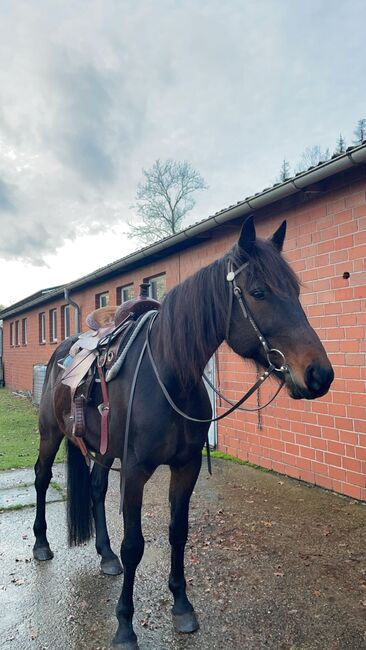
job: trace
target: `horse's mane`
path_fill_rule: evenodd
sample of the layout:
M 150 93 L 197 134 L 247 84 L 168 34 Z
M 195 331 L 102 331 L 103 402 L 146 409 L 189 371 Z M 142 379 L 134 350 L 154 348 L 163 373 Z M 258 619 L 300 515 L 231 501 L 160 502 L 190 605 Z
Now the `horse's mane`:
M 163 300 L 158 320 L 157 341 L 160 353 L 184 387 L 196 385 L 199 381 L 209 358 L 224 340 L 228 312 L 229 294 L 230 287 L 226 279 L 228 260 L 232 260 L 236 268 L 246 261 L 250 262 L 242 274 L 241 281 L 247 289 L 255 283 L 269 287 L 271 291 L 282 298 L 299 293 L 299 282 L 295 273 L 270 241 L 257 239 L 249 257 L 236 244 L 226 255 L 200 270 L 169 291 Z

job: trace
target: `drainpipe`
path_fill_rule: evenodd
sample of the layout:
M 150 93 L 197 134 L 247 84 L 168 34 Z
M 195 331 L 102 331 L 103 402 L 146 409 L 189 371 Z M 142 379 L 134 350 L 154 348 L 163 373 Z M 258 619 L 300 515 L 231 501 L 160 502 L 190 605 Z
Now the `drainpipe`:
M 0 387 L 3 387 L 4 385 L 3 363 L 3 322 L 4 321 L 0 320 Z
M 65 287 L 64 288 L 64 293 L 65 301 L 69 304 L 73 306 L 74 306 L 76 313 L 76 332 L 77 336 L 81 332 L 80 323 L 81 318 L 80 315 L 80 306 L 73 300 L 69 297 L 69 289 Z

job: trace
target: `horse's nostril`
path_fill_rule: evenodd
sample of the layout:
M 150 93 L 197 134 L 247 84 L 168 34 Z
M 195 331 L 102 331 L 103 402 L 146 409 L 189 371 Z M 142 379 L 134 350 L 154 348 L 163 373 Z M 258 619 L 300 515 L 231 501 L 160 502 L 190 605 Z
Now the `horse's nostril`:
M 308 388 L 313 391 L 317 393 L 324 392 L 328 389 L 334 378 L 334 373 L 332 367 L 326 368 L 314 363 L 308 366 L 305 372 L 305 381 Z

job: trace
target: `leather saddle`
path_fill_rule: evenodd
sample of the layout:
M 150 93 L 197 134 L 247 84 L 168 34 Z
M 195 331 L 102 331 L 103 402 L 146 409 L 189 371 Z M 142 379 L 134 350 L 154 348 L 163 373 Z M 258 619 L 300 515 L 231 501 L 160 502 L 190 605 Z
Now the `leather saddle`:
M 71 348 L 68 355 L 59 365 L 63 370 L 61 378 L 62 383 L 69 386 L 71 392 L 72 408 L 73 432 L 74 436 L 82 437 L 85 433 L 85 407 L 90 395 L 92 387 L 97 379 L 101 384 L 104 403 L 98 406 L 102 417 L 101 446 L 105 451 L 107 444 L 108 430 L 106 433 L 106 424 L 109 408 L 104 371 L 109 369 L 116 359 L 118 352 L 123 346 L 123 342 L 133 330 L 136 323 L 143 314 L 152 310 L 160 309 L 160 302 L 149 297 L 148 293 L 149 283 L 142 283 L 140 287 L 140 295 L 118 306 L 108 306 L 97 309 L 87 316 L 86 323 L 91 329 L 81 334 Z

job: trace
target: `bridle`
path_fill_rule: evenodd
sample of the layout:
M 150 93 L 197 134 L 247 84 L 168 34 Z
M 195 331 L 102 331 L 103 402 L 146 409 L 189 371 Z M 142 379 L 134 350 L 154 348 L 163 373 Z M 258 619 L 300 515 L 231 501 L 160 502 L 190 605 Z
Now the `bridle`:
M 253 328 L 259 340 L 263 347 L 269 366 L 273 366 L 272 372 L 285 372 L 289 370 L 286 362 L 285 355 L 279 350 L 275 348 L 271 348 L 268 342 L 255 321 L 246 302 L 241 290 L 236 281 L 236 277 L 249 265 L 248 261 L 235 270 L 233 261 L 230 257 L 228 261 L 226 280 L 232 285 L 232 290 L 229 294 L 229 306 L 226 327 L 226 341 L 228 342 L 229 338 L 234 296 L 236 299 L 244 318 L 248 320 Z M 274 360 L 271 360 L 271 357 L 276 356 L 280 358 L 280 366 L 277 366 Z
M 174 411 L 189 421 L 205 423 L 211 423 L 223 419 L 241 406 L 268 378 L 274 372 L 282 373 L 288 371 L 285 355 L 279 350 L 275 348 L 271 348 L 268 342 L 258 326 L 246 302 L 241 290 L 236 281 L 236 277 L 250 264 L 247 262 L 234 270 L 234 262 L 230 257 L 228 260 L 226 280 L 230 285 L 232 290 L 229 293 L 229 302 L 228 315 L 226 325 L 226 339 L 228 342 L 229 337 L 234 298 L 237 300 L 241 311 L 245 319 L 249 320 L 264 349 L 266 357 L 268 362 L 268 366 L 255 383 L 235 404 L 225 398 L 225 401 L 231 404 L 231 407 L 217 417 L 204 419 L 193 417 L 182 411 L 174 402 L 161 378 L 152 353 L 150 342 L 150 336 L 153 324 L 159 312 L 155 312 L 152 317 L 147 328 L 145 344 L 151 364 L 160 387 L 166 399 Z M 250 410 L 257 411 L 262 409 L 267 406 L 273 401 L 280 391 L 285 381 L 282 381 L 277 390 L 270 400 L 265 404 Z M 280 365 L 276 365 L 276 361 L 273 357 L 280 358 Z M 212 383 L 203 375 L 208 384 L 213 387 Z M 217 389 L 214 389 L 217 394 L 223 397 Z

